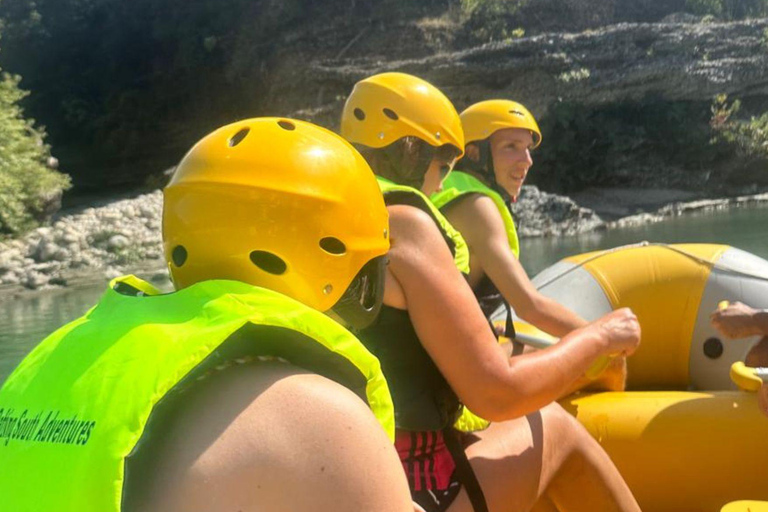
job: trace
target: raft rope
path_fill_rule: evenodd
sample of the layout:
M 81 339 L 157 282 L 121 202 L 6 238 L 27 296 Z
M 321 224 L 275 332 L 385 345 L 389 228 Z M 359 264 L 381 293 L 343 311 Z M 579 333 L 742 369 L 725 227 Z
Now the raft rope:
M 757 274 L 734 268 L 722 263 L 710 261 L 684 250 L 666 243 L 652 243 L 647 241 L 643 241 L 638 243 L 624 245 L 601 251 L 594 255 L 556 275 L 543 283 L 537 286 L 538 291 L 542 289 L 572 272 L 597 259 L 608 255 L 617 252 L 627 249 L 652 246 L 661 247 L 672 251 L 689 258 L 701 264 L 723 272 L 751 278 L 763 281 L 768 281 L 768 275 L 762 274 Z

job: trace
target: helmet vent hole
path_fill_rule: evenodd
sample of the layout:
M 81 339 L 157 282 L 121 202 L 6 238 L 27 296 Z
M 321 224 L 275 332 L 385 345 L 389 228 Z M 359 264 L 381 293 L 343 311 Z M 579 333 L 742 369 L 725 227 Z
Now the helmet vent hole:
M 249 133 L 250 129 L 246 127 L 240 130 L 232 136 L 229 140 L 229 146 L 234 147 L 240 143 Z
M 322 249 L 331 254 L 337 255 L 341 255 L 345 254 L 346 250 L 346 246 L 342 241 L 337 238 L 333 237 L 326 237 L 321 239 L 319 244 Z
M 250 253 L 250 259 L 252 263 L 265 272 L 276 275 L 281 275 L 286 271 L 287 267 L 286 263 L 281 258 L 271 252 L 255 250 Z
M 294 123 L 284 120 L 280 120 L 282 121 L 278 121 L 278 125 L 282 128 L 289 131 L 292 131 L 296 129 L 296 127 Z
M 172 260 L 176 267 L 180 267 L 186 262 L 188 254 L 184 246 L 178 245 L 173 249 L 171 254 Z
M 388 108 L 384 108 L 383 111 L 384 115 L 389 118 L 393 120 L 398 120 L 399 116 L 392 110 Z
M 366 116 L 363 110 L 359 108 L 355 108 L 353 112 L 355 118 L 361 121 L 363 121 L 364 120 Z

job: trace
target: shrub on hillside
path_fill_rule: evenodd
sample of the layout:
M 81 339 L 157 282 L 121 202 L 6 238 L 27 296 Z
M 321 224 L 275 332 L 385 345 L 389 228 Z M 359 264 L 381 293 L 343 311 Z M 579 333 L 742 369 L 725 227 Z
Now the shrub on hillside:
M 763 17 L 768 15 L 768 0 L 686 0 L 685 7 L 686 11 L 699 15 L 708 16 L 713 16 L 718 19 L 727 20 L 735 20 L 748 18 Z
M 471 38 L 478 42 L 482 42 L 504 40 L 514 36 L 516 28 L 516 15 L 522 6 L 526 4 L 528 0 L 461 0 L 461 10 L 466 18 L 465 27 Z
M 735 148 L 739 155 L 751 160 L 768 160 L 768 111 L 758 116 L 751 116 L 749 120 L 735 118 L 741 108 L 741 103 L 738 99 L 729 103 L 727 95 L 721 94 L 714 99 L 711 109 L 712 115 L 710 125 L 714 133 L 711 143 L 716 144 L 723 144 Z
M 34 127 L 34 121 L 25 118 L 18 102 L 28 94 L 18 87 L 20 77 L 3 73 L 0 77 L 0 236 L 13 235 L 34 227 L 44 218 L 48 204 L 65 189 L 69 187 L 70 182 L 67 176 L 48 168 L 46 164 L 50 157 L 50 149 L 44 142 L 44 130 Z

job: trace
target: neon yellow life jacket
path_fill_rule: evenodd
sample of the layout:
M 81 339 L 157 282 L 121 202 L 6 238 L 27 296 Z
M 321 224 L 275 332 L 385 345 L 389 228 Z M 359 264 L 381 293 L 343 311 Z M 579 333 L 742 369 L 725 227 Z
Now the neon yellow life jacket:
M 444 181 L 442 191 L 433 194 L 430 199 L 437 208 L 442 210 L 447 205 L 459 198 L 468 194 L 475 193 L 487 196 L 493 201 L 503 219 L 510 247 L 517 258 L 519 258 L 519 241 L 514 221 L 507 205 L 501 195 L 470 174 L 459 171 L 452 171 Z
M 0 498 L 2 509 L 15 512 L 109 512 L 121 510 L 127 458 L 142 437 L 155 405 L 166 396 L 181 390 L 211 368 L 242 357 L 280 358 L 338 381 L 365 399 L 391 438 L 395 437 L 392 400 L 377 359 L 350 333 L 328 317 L 276 292 L 233 281 L 204 281 L 174 293 L 162 295 L 150 285 L 131 275 L 114 280 L 98 304 L 81 318 L 62 327 L 39 344 L 12 373 L 0 391 Z
M 427 213 L 437 225 L 453 254 L 456 267 L 464 274 L 469 274 L 469 253 L 467 245 L 463 237 L 450 223 L 433 203 L 420 191 L 412 187 L 396 184 L 377 175 L 377 180 L 387 205 L 396 204 L 403 204 L 416 207 Z

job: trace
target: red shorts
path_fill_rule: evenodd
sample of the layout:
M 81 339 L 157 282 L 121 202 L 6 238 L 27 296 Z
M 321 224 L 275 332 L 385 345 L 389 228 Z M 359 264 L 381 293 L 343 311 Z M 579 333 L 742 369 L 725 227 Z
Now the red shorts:
M 454 500 L 462 488 L 461 484 L 456 480 L 456 464 L 445 443 L 442 431 L 411 432 L 398 430 L 395 439 L 395 446 L 407 477 L 413 500 L 429 512 L 437 512 L 444 511 Z

